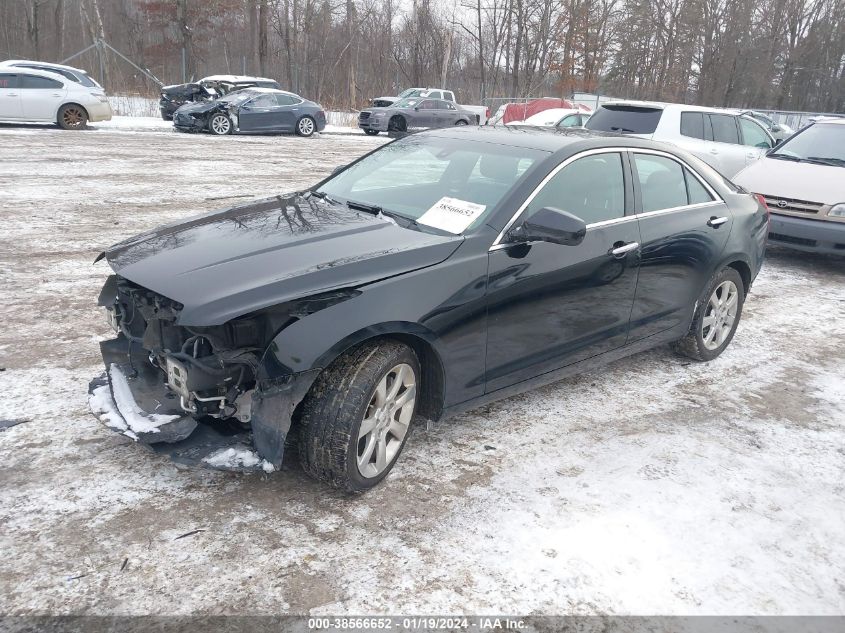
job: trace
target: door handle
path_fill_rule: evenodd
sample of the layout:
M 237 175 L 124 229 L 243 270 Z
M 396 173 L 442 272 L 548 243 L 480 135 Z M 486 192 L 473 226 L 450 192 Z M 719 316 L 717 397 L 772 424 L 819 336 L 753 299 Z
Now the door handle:
M 624 256 L 628 253 L 633 251 L 639 248 L 639 243 L 635 242 L 625 243 L 617 242 L 614 246 L 609 253 L 615 257 L 620 258 Z
M 716 155 L 719 153 L 717 149 L 713 148 L 712 147 L 709 151 L 709 153 L 714 154 L 712 155 Z
M 15 97 L 19 96 L 18 93 L 8 93 L 7 96 L 10 97 Z
M 708 220 L 707 225 L 713 228 L 717 228 L 728 221 L 728 217 L 717 217 L 713 216 Z

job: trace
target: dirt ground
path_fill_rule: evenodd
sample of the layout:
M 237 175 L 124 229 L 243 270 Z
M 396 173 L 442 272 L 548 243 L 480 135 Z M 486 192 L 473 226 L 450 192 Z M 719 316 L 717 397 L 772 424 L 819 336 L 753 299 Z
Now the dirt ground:
M 39 127 L 0 126 L 0 425 L 0 450 L 0 614 L 486 613 L 587 614 L 842 614 L 845 601 L 845 260 L 779 252 L 772 253 L 750 296 L 733 345 L 714 363 L 696 365 L 662 348 L 414 432 L 398 466 L 384 484 L 362 497 L 346 497 L 307 479 L 293 461 L 278 473 L 247 475 L 181 468 L 100 424 L 86 409 L 87 382 L 102 370 L 97 343 L 110 332 L 95 299 L 109 267 L 92 262 L 103 247 L 153 226 L 256 197 L 302 187 L 384 141 L 360 136 L 222 138 L 178 134 L 141 123 L 74 133 Z

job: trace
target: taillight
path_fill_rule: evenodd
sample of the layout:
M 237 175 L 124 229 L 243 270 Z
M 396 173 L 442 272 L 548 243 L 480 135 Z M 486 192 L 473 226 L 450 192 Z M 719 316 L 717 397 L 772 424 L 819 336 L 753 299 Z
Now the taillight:
M 486 118 L 490 118 L 491 114 L 491 111 L 489 107 L 487 108 L 486 109 Z

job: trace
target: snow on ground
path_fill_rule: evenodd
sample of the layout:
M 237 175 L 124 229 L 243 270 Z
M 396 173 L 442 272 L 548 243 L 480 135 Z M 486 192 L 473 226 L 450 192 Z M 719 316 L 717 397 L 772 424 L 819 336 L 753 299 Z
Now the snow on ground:
M 415 429 L 397 467 L 384 484 L 364 496 L 346 497 L 306 478 L 290 458 L 279 472 L 245 474 L 182 468 L 103 425 L 87 412 L 87 382 L 103 370 L 96 343 L 111 331 L 95 301 L 108 268 L 91 262 L 104 246 L 161 223 L 306 185 L 385 140 L 355 136 L 222 138 L 109 128 L 77 134 L 41 127 L 0 126 L 0 323 L 0 419 L 26 419 L 0 433 L 0 613 L 138 614 L 143 613 L 381 613 L 840 614 L 845 610 L 845 445 L 845 263 L 841 260 L 774 251 L 754 287 L 733 345 L 714 363 L 695 364 L 661 348 L 423 429 Z

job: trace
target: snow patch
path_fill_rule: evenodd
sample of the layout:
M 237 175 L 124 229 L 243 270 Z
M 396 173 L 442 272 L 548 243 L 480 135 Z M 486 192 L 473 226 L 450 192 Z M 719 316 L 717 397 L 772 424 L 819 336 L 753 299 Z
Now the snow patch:
M 125 376 L 116 364 L 111 364 L 109 371 L 111 386 L 110 392 L 108 384 L 95 388 L 89 397 L 89 405 L 93 413 L 108 426 L 121 432 L 131 438 L 137 440 L 137 433 L 158 433 L 161 426 L 179 419 L 182 416 L 176 415 L 150 414 L 142 410 L 135 401 Z
M 236 470 L 237 469 L 251 469 L 259 467 L 266 473 L 271 473 L 275 471 L 275 467 L 270 463 L 262 458 L 254 451 L 245 447 L 231 447 L 218 450 L 210 454 L 203 459 L 203 462 L 215 468 Z

